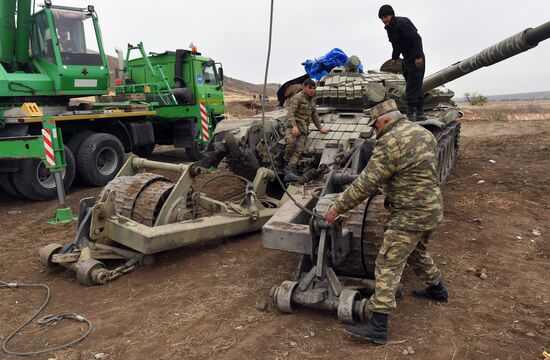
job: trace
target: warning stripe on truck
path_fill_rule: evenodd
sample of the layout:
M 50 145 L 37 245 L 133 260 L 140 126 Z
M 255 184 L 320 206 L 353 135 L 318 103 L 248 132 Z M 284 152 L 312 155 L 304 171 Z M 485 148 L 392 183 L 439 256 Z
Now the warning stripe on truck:
M 53 150 L 53 146 L 50 129 L 42 129 L 42 133 L 43 139 L 46 158 L 47 164 L 50 166 L 55 166 L 56 164 L 55 159 L 55 155 Z
M 201 125 L 201 128 L 202 136 L 205 141 L 209 141 L 209 119 L 207 110 L 206 105 L 204 101 L 201 101 L 200 104 Z

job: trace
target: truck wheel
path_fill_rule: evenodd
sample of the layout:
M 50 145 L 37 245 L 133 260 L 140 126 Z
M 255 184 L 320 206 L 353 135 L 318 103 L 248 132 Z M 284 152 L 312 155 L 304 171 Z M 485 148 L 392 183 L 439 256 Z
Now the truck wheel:
M 12 173 L 13 183 L 18 192 L 25 198 L 35 201 L 44 201 L 57 198 L 57 193 L 54 176 L 46 166 L 43 161 L 37 159 L 21 160 L 21 166 L 18 172 Z M 66 192 L 72 185 L 75 175 L 75 160 L 68 146 L 65 145 L 66 167 L 62 172 L 63 185 Z
M 116 176 L 123 164 L 124 158 L 124 149 L 122 143 L 114 135 L 103 133 L 97 133 L 92 135 L 83 141 L 80 147 L 76 161 L 79 175 L 84 182 L 92 186 L 100 187 L 105 185 Z
M 78 159 L 78 149 L 79 151 L 81 145 L 84 141 L 85 140 L 92 135 L 96 133 L 92 131 L 81 131 L 72 136 L 68 142 L 67 145 L 70 149 L 72 152 L 74 157 Z
M 199 127 L 196 121 L 193 121 L 192 126 L 191 133 L 193 137 L 192 140 L 192 144 L 190 147 L 186 147 L 185 149 L 187 156 L 190 161 L 197 161 L 203 159 L 203 152 L 207 146 L 199 142 L 195 142 L 194 140 L 200 137 L 199 134 Z
M 12 196 L 17 198 L 21 198 L 22 196 L 19 192 L 15 187 L 13 182 L 12 173 L 8 172 L 6 173 L 0 173 L 0 187 L 7 193 Z
M 67 144 L 67 145 L 70 149 L 72 152 L 75 159 L 79 158 L 78 157 L 78 152 L 82 143 L 85 140 L 92 135 L 96 133 L 92 131 L 81 131 L 72 136 L 69 140 Z M 81 178 L 78 168 L 76 171 L 76 176 L 75 180 L 79 182 L 80 183 L 82 183 L 82 176 Z

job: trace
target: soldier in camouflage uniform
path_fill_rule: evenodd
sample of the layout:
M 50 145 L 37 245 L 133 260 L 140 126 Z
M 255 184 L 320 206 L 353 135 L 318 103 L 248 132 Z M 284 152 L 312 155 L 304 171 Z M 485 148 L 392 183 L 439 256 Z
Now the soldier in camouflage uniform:
M 305 149 L 305 145 L 309 130 L 309 125 L 312 121 L 319 131 L 324 134 L 330 132 L 330 129 L 321 127 L 316 108 L 315 97 L 315 82 L 311 79 L 306 79 L 303 84 L 303 91 L 292 97 L 288 110 L 285 141 L 286 145 L 284 154 L 284 158 L 287 163 L 285 170 L 285 181 L 298 181 L 298 176 L 296 167 L 302 154 Z
M 372 195 L 380 188 L 385 195 L 390 205 L 390 219 L 376 260 L 375 269 L 376 289 L 367 306 L 372 315 L 366 325 L 347 327 L 346 330 L 353 335 L 360 336 L 376 343 L 386 343 L 388 315 L 396 306 L 395 294 L 401 279 L 402 273 L 407 262 L 419 278 L 429 286 L 424 289 L 415 289 L 413 295 L 442 302 L 447 302 L 448 293 L 442 282 L 440 273 L 427 250 L 427 243 L 431 233 L 443 221 L 443 205 L 437 170 L 437 142 L 430 132 L 418 125 L 409 122 L 405 116 L 399 112 L 394 100 L 388 100 L 371 109 L 372 117 L 377 119 L 375 123 L 378 141 L 368 164 L 359 176 L 334 202 L 326 217 L 329 223 L 334 222 L 337 216 L 353 208 Z

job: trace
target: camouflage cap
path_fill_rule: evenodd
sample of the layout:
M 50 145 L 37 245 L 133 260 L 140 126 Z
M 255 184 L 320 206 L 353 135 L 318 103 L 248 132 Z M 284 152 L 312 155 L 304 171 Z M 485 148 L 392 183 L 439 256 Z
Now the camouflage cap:
M 396 104 L 395 100 L 391 99 L 390 99 L 378 104 L 371 109 L 371 114 L 373 119 L 377 119 L 381 116 L 394 111 L 399 111 Z

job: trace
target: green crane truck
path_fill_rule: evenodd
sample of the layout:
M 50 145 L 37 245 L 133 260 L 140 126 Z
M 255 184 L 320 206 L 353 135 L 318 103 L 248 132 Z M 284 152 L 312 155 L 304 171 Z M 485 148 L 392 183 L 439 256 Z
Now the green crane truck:
M 63 133 L 67 163 L 63 176 L 64 188 L 69 189 L 76 174 L 83 182 L 92 186 L 103 186 L 115 176 L 123 163 L 125 152 L 133 152 L 143 155 L 150 153 L 156 144 L 167 144 L 186 148 L 190 159 L 200 158 L 202 148 L 217 122 L 223 118 L 223 72 L 212 59 L 192 51 L 180 50 L 147 56 L 143 50 L 141 58 L 132 60 L 128 57 L 118 71 L 125 77 L 116 80 L 116 96 L 109 96 L 110 74 L 97 15 L 92 5 L 82 8 L 51 5 L 51 0 L 46 0 L 38 11 L 33 12 L 30 0 L 1 0 L 0 5 L 0 138 L 39 136 L 41 129 L 40 121 L 22 114 L 20 109 L 23 102 L 34 102 L 42 109 L 45 115 L 52 116 Z M 40 159 L 17 159 L 0 157 L 0 187 L 11 195 L 41 201 L 56 198 L 56 189 L 52 174 Z M 93 104 L 77 103 L 72 99 L 96 95 L 97 102 Z

